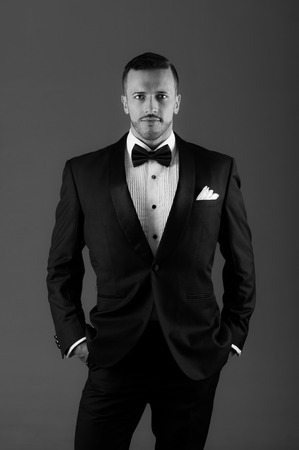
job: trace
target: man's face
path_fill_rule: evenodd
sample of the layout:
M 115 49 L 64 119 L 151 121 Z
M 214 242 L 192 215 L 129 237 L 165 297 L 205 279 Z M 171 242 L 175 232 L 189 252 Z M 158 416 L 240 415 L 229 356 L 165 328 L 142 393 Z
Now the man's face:
M 125 113 L 130 115 L 131 123 L 131 128 L 134 135 L 146 143 L 151 147 L 155 147 L 165 140 L 171 134 L 173 119 L 173 115 L 178 113 L 180 104 L 181 96 L 177 95 L 174 77 L 170 68 L 166 69 L 140 70 L 137 71 L 132 69 L 128 72 L 125 95 L 121 97 Z

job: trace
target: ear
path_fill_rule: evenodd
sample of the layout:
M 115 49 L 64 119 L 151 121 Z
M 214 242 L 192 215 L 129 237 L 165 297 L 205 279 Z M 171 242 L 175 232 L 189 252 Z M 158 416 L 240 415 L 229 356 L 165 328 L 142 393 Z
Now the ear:
M 128 104 L 127 103 L 127 99 L 126 95 L 122 95 L 121 98 L 121 102 L 122 102 L 125 114 L 129 114 Z
M 174 110 L 174 114 L 178 114 L 180 108 L 181 96 L 182 95 L 178 95 L 177 94 L 176 99 Z

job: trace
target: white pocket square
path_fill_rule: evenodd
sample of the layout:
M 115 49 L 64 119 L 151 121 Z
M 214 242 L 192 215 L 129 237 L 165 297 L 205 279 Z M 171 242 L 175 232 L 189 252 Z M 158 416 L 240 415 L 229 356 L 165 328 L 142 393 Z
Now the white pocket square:
M 214 192 L 214 191 L 207 186 L 205 186 L 197 197 L 196 200 L 216 200 L 219 196 L 219 194 L 215 193 Z

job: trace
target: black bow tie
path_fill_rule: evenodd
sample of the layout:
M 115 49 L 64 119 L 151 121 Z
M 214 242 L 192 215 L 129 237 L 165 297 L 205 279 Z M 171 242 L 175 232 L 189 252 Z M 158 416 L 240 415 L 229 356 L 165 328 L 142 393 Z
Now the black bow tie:
M 164 146 L 155 151 L 148 151 L 142 147 L 137 144 L 135 144 L 132 151 L 132 162 L 134 167 L 139 166 L 150 160 L 154 160 L 158 162 L 158 163 L 167 167 L 170 165 L 171 159 L 171 153 L 170 149 L 168 145 L 164 145 Z

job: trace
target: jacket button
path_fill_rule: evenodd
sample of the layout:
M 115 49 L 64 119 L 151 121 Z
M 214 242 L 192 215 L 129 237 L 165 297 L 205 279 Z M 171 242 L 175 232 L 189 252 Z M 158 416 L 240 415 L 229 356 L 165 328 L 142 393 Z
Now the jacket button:
M 157 272 L 159 269 L 159 265 L 157 264 L 156 263 L 153 267 L 154 272 Z

